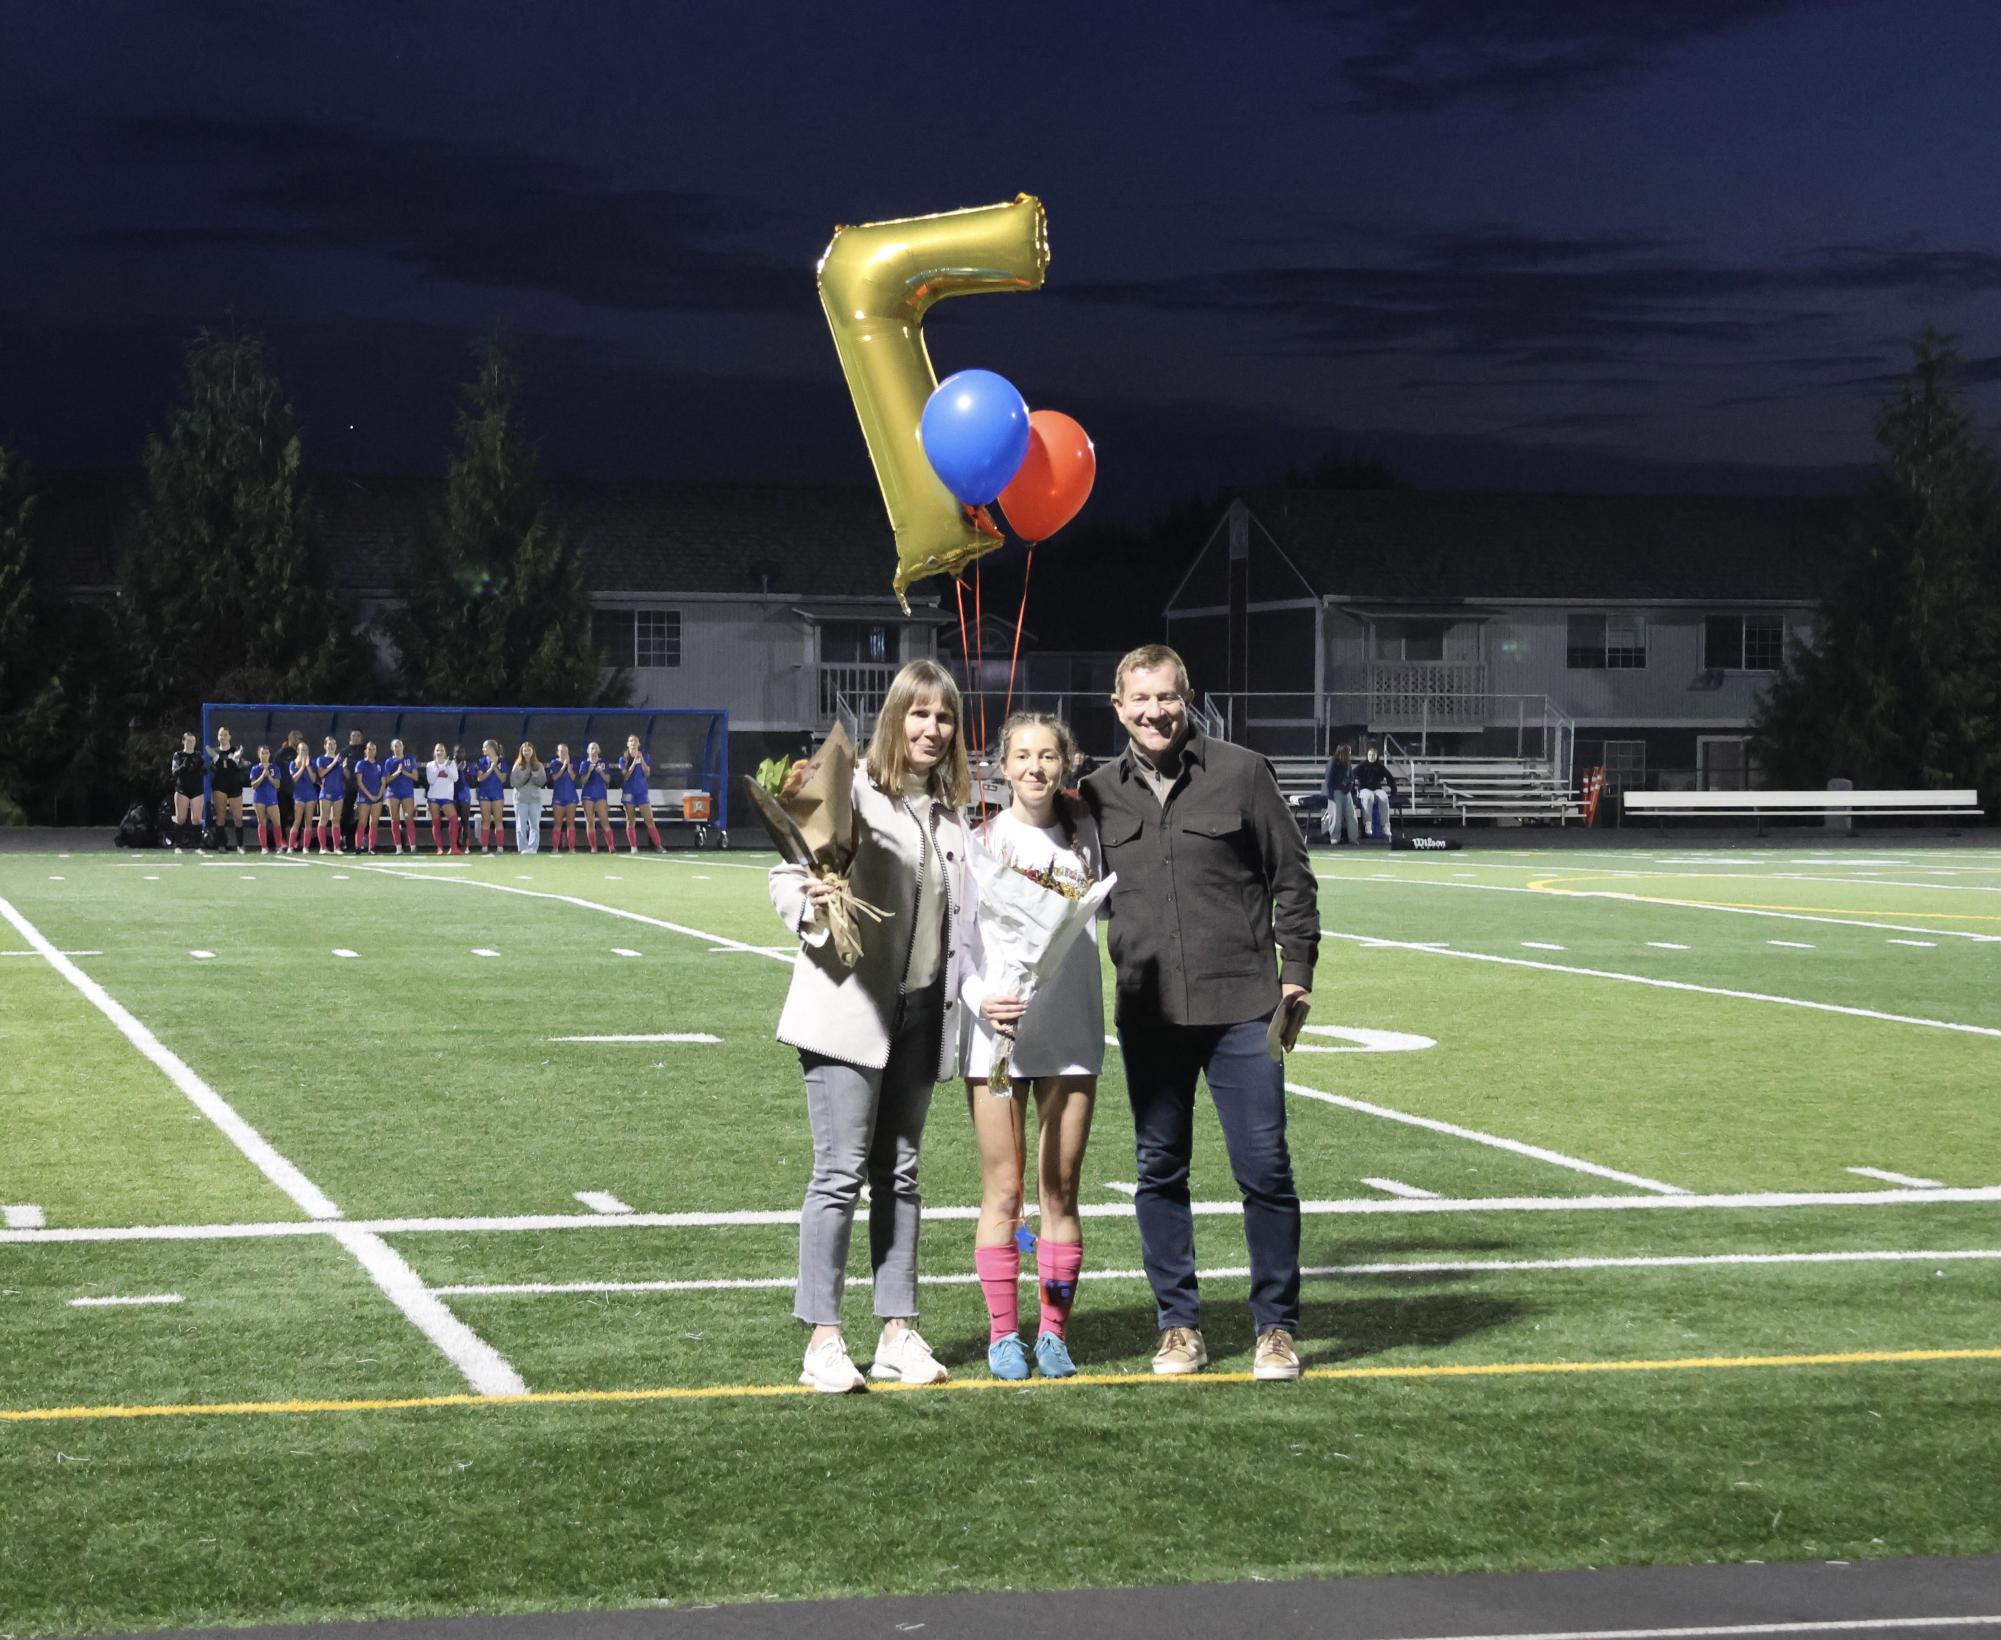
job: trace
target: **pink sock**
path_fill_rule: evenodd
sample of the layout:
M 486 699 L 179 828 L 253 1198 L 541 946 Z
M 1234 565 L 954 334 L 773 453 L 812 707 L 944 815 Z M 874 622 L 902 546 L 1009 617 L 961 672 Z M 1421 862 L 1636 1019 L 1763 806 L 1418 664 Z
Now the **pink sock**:
M 1011 1243 L 1000 1247 L 976 1247 L 975 1252 L 975 1267 L 990 1316 L 990 1345 L 1019 1330 L 1018 1284 L 1020 1269 L 1019 1249 Z
M 1083 1257 L 1083 1243 L 1058 1243 L 1039 1238 L 1036 1245 L 1040 1298 L 1040 1331 L 1064 1338 L 1067 1320 L 1074 1301 Z
M 656 826 L 652 821 L 647 821 L 646 828 L 656 852 L 664 852 L 661 838 Z

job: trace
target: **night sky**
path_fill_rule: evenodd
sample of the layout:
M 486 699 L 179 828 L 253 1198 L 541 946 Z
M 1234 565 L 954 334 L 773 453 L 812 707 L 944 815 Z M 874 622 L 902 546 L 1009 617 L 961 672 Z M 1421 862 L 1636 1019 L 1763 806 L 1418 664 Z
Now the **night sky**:
M 1435 488 L 1840 489 L 1872 455 L 1871 417 L 1927 321 L 1960 335 L 1973 408 L 1991 420 L 2001 379 L 2001 7 L 1979 0 L 1420 0 L 1038 5 L 311 3 L 20 4 L 1 11 L 0 438 L 41 467 L 130 466 L 174 393 L 183 338 L 231 320 L 267 335 L 319 471 L 440 472 L 470 340 L 497 327 L 521 354 L 529 423 L 556 475 L 870 481 L 866 454 L 814 294 L 813 267 L 835 225 L 1040 194 L 1054 254 L 1045 291 L 943 303 L 926 328 L 939 372 L 982 364 L 1084 422 L 1099 442 L 1102 512 L 1117 517 L 1336 455 L 1374 459 Z

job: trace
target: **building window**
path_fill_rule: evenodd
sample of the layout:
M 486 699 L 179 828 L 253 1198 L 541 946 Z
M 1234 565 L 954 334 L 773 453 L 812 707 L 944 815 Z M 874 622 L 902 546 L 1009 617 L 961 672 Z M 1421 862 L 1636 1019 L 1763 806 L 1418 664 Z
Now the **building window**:
M 620 668 L 667 669 L 681 666 L 681 612 L 676 610 L 599 610 L 593 612 L 593 640 L 608 665 Z
M 1704 666 L 1710 670 L 1771 672 L 1777 670 L 1782 660 L 1784 647 L 1784 626 L 1782 618 L 1776 615 L 1710 616 L 1704 622 Z
M 1605 786 L 1614 791 L 1636 790 L 1644 788 L 1646 773 L 1646 743 L 1642 740 L 1608 740 L 1603 743 L 1603 765 Z
M 1645 669 L 1647 662 L 1647 644 L 1644 618 L 1636 614 L 1570 614 L 1567 619 L 1566 665 L 1570 669 Z
M 1381 660 L 1424 661 L 1443 661 L 1447 624 L 1444 620 L 1390 619 L 1375 622 L 1373 631 L 1374 657 Z
M 823 664 L 890 664 L 896 660 L 896 640 L 891 628 L 886 623 L 862 621 L 826 621 L 820 627 L 820 656 Z
M 635 665 L 639 668 L 677 668 L 681 663 L 681 616 L 679 611 L 657 610 L 635 610 Z

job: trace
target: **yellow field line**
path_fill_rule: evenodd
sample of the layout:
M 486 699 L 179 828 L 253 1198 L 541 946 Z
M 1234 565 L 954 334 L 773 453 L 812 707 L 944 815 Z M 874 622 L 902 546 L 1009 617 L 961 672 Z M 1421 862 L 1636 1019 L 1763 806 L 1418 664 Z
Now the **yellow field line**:
M 483 1396 L 465 1393 L 404 1398 L 85 1406 L 31 1409 L 0 1409 L 0 1423 L 20 1423 L 182 1417 L 374 1412 L 446 1408 L 694 1401 L 809 1396 L 815 1392 L 794 1383 L 535 1392 L 519 1395 Z M 2001 1361 L 2001 1347 L 1613 1361 L 1494 1363 L 1321 1368 L 1307 1371 L 1306 1381 L 1321 1383 L 1349 1380 L 1429 1380 L 1565 1374 L 1643 1373 L 1985 1361 Z M 1195 1388 L 1253 1383 L 1252 1373 L 1239 1371 L 1164 1377 L 1147 1374 L 1080 1374 L 1067 1379 L 1013 1382 L 984 1378 L 960 1379 L 921 1388 L 945 1391 L 1050 1390 L 1073 1387 L 1177 1386 Z M 874 1392 L 908 1392 L 916 1386 L 874 1385 Z
M 1637 903 L 1692 908 L 1715 908 L 1808 913 L 1859 918 L 1904 917 L 1935 921 L 1946 920 L 1958 921 L 1973 920 L 2001 921 L 2001 914 L 1983 914 L 1824 907 L 1807 905 L 1684 899 L 1623 892 L 1616 897 Z M 1594 881 L 1629 882 L 1643 875 L 1666 877 L 1703 877 L 1705 873 L 1637 873 L 1626 876 L 1582 876 L 1560 879 L 1531 880 L 1527 888 L 1560 897 L 1602 897 L 1603 890 L 1576 892 L 1576 884 Z

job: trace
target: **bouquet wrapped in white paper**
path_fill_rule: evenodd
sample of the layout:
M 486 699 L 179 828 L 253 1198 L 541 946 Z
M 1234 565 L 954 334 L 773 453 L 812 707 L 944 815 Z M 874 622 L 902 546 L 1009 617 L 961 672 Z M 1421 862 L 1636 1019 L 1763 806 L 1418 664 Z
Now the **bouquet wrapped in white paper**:
M 991 994 L 1016 996 L 1027 1005 L 1043 982 L 1056 972 L 1069 948 L 1095 918 L 1117 879 L 1113 875 L 1079 889 L 1050 875 L 1032 873 L 1002 860 L 986 848 L 976 834 L 969 840 L 968 857 L 980 889 L 977 913 L 980 939 L 988 958 L 987 987 Z M 1011 1030 L 998 1027 L 989 1090 L 1003 1097 L 1011 1095 L 1008 1062 L 1014 1040 Z

